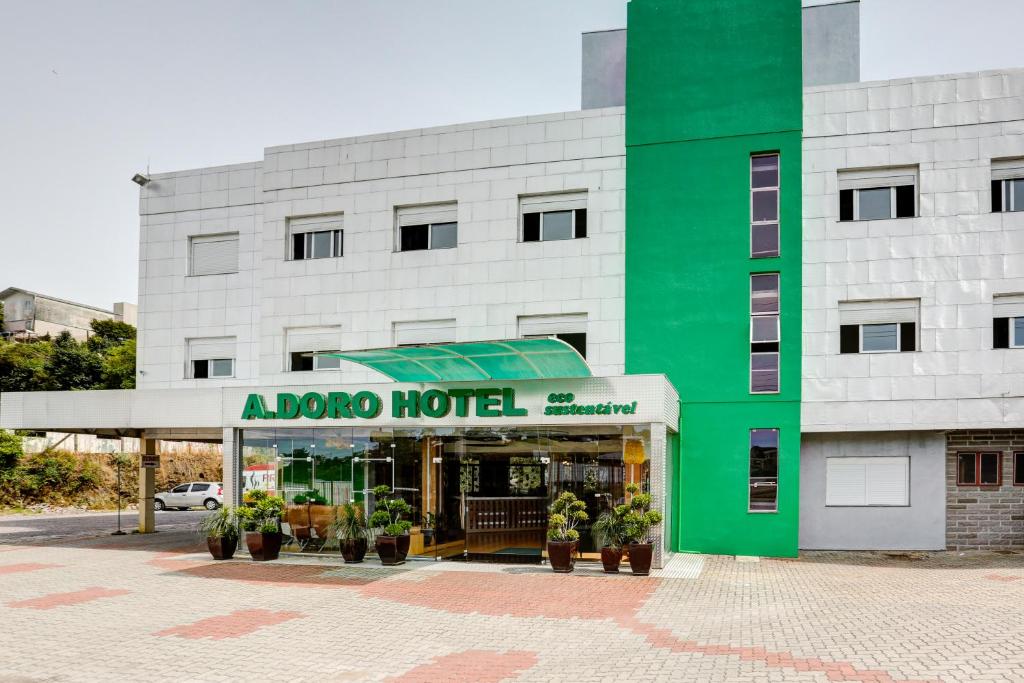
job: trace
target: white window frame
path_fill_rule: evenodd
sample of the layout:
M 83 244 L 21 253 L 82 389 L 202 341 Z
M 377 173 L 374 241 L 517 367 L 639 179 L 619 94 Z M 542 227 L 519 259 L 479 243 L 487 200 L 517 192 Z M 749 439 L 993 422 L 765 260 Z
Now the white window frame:
M 1024 211 L 1024 197 L 1018 199 L 1014 190 L 1015 185 L 1013 181 L 1024 180 L 1024 158 L 1009 158 L 1005 159 L 991 159 L 991 174 L 992 180 L 999 181 L 1001 185 L 1001 212 L 1019 212 Z
M 781 351 L 756 352 L 752 351 L 750 355 L 748 374 L 750 379 L 749 384 L 750 394 L 755 395 L 773 395 L 781 393 Z M 777 389 L 773 390 L 755 390 L 753 384 L 754 372 L 766 372 L 763 370 L 755 370 L 753 367 L 753 360 L 755 356 L 776 356 Z
M 189 266 L 188 273 L 190 277 L 202 277 L 216 275 L 234 274 L 239 272 L 239 259 L 240 237 L 238 232 L 192 235 L 188 237 L 189 246 L 188 255 Z M 231 242 L 235 243 L 233 269 L 196 273 L 195 247 L 198 245 L 222 242 Z
M 344 214 L 340 213 L 303 216 L 291 216 L 286 219 L 287 225 L 286 260 L 297 261 L 317 260 L 325 258 L 341 258 L 344 254 Z M 304 254 L 310 254 L 312 250 L 312 234 L 321 232 L 331 232 L 331 254 L 327 256 L 310 256 L 306 255 L 301 259 L 296 259 L 294 251 L 294 237 L 298 235 L 304 235 Z
M 750 273 L 748 284 L 750 343 L 780 343 L 779 351 L 750 351 L 749 355 L 748 380 L 749 393 L 753 395 L 772 395 L 781 393 L 781 272 L 776 272 Z M 774 276 L 776 281 L 776 288 L 777 307 L 775 311 L 767 312 L 754 312 L 754 295 L 753 282 L 756 277 Z M 753 361 L 755 356 L 776 356 L 777 389 L 767 391 L 754 389 L 754 374 Z M 776 318 L 777 335 L 780 339 L 773 341 L 764 340 L 755 342 L 753 338 L 754 319 L 772 317 Z M 755 372 L 764 373 L 763 369 Z
M 394 251 L 399 253 L 453 249 L 459 248 L 459 233 L 458 206 L 456 202 L 444 202 L 446 203 L 405 206 L 395 206 Z M 428 233 L 427 249 L 403 250 L 401 243 L 402 228 L 426 224 Z M 435 247 L 434 242 L 434 225 L 455 224 L 456 239 L 455 244 L 449 247 Z
M 781 256 L 781 154 L 777 152 L 750 154 L 750 167 L 748 173 L 748 179 L 750 194 L 749 216 L 750 214 L 749 249 L 750 258 L 777 258 Z M 753 159 L 775 156 L 777 168 L 777 184 L 773 187 L 767 187 L 753 188 Z M 753 234 L 756 227 L 775 225 L 777 233 L 776 253 L 772 255 L 755 255 L 753 248 Z M 776 191 L 776 219 L 772 221 L 754 221 L 754 196 L 756 192 Z
M 586 190 L 540 195 L 519 195 L 519 242 L 525 242 L 524 237 L 525 224 L 524 215 L 528 213 L 540 213 L 540 231 L 539 242 L 569 242 L 575 239 L 585 239 L 590 236 L 591 226 L 588 204 L 589 194 Z M 546 214 L 566 211 L 570 212 L 570 238 L 563 240 L 550 240 L 545 237 L 546 229 Z M 580 238 L 576 238 L 576 212 L 579 208 L 587 212 L 587 236 Z
M 920 184 L 919 167 L 915 166 L 904 167 L 850 170 L 839 170 L 837 183 L 838 191 L 853 189 L 853 214 L 852 221 L 871 220 L 889 220 L 896 219 L 897 207 L 896 187 L 906 185 L 913 185 L 914 205 L 913 217 L 918 217 L 920 209 Z M 860 194 L 862 190 L 890 189 L 889 217 L 862 219 L 860 215 Z
M 204 358 L 202 359 L 191 359 L 189 369 L 189 379 L 216 379 L 233 378 L 235 375 L 235 359 L 231 358 Z M 229 374 L 213 374 L 214 364 L 219 362 L 228 362 L 232 365 Z M 195 362 L 207 362 L 208 373 L 206 378 L 199 378 L 195 377 Z
M 912 465 L 910 456 L 848 456 L 839 455 L 825 457 L 825 507 L 911 507 L 911 471 Z M 899 465 L 903 467 L 903 502 L 878 502 L 880 494 L 876 491 L 873 498 L 870 488 L 872 477 L 869 469 L 872 465 L 877 467 L 888 465 Z M 833 466 L 842 465 L 856 467 L 863 466 L 863 497 L 860 502 L 847 502 L 838 498 L 839 492 L 832 487 Z
M 752 314 L 750 324 L 750 343 L 781 343 L 780 314 Z M 765 320 L 767 319 L 774 319 L 774 337 L 770 339 L 755 339 L 754 327 L 757 320 Z
M 339 367 L 317 367 L 322 359 L 318 354 L 331 353 L 338 353 L 341 347 L 342 326 L 336 324 L 328 326 L 294 327 L 284 329 L 285 365 L 288 372 L 305 372 L 339 370 Z M 292 358 L 295 353 L 306 354 L 312 354 L 313 360 L 313 370 L 302 370 L 294 369 L 292 365 Z M 332 361 L 337 361 L 340 367 L 340 358 Z
M 891 322 L 884 322 L 882 323 L 863 323 L 858 325 L 858 353 L 866 354 L 902 352 L 902 336 L 901 323 Z M 864 326 L 869 326 L 880 325 L 893 325 L 896 329 L 896 349 L 884 349 L 866 350 L 864 347 Z
M 760 427 L 753 427 L 748 430 L 748 459 L 747 474 L 748 514 L 779 514 L 780 488 L 780 484 L 781 478 L 779 474 L 781 470 L 782 447 L 781 432 L 780 428 Z M 776 467 L 775 486 L 776 492 L 774 509 L 752 509 L 752 503 L 751 490 L 754 486 L 750 472 L 751 463 L 749 442 L 751 435 L 754 430 L 759 431 L 774 431 L 777 437 L 776 458 Z
M 1024 316 L 1017 316 L 1008 318 L 1009 330 L 1009 348 L 1024 348 L 1024 338 L 1018 339 L 1016 333 L 1016 327 L 1015 322 L 1020 319 L 1024 319 Z

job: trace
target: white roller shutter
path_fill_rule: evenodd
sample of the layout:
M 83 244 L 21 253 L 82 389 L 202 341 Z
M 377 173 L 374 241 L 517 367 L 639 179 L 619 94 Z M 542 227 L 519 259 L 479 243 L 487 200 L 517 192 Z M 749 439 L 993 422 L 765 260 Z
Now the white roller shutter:
M 1024 317 L 1024 294 L 1015 294 L 1011 295 L 998 295 L 993 298 L 993 317 L 997 318 L 1010 317 Z
M 406 207 L 400 207 L 397 211 L 399 227 L 415 225 L 446 223 L 452 223 L 457 222 L 457 203 L 442 204 Z
M 341 326 L 330 326 L 328 327 L 304 328 L 294 328 L 286 330 L 288 353 L 335 351 L 341 349 Z
M 403 345 L 441 343 L 453 343 L 455 339 L 456 320 L 451 319 L 443 320 L 419 321 L 403 321 L 394 323 L 395 344 L 399 346 Z
M 894 187 L 908 185 L 917 185 L 917 167 L 901 167 L 899 168 L 892 168 L 857 170 L 841 170 L 838 174 L 838 186 L 839 190 L 852 189 L 863 189 L 883 187 Z
M 343 229 L 343 214 L 339 213 L 314 216 L 293 217 L 287 218 L 290 233 L 295 234 L 313 231 L 318 231 L 338 229 Z
M 520 203 L 521 213 L 543 212 L 582 209 L 587 209 L 587 192 L 574 192 L 557 194 L 524 196 L 520 197 Z
M 209 236 L 194 236 L 190 238 L 191 246 L 191 274 L 195 276 L 232 273 L 238 272 L 239 266 L 239 240 L 238 233 Z
M 519 337 L 542 336 L 553 336 L 558 334 L 587 333 L 587 313 L 575 313 L 573 314 L 563 314 L 528 316 L 522 316 L 518 318 Z
M 899 299 L 896 300 L 855 301 L 839 302 L 840 325 L 918 322 L 919 299 Z
M 1024 158 L 1016 158 L 1014 159 L 1008 159 L 992 160 L 991 165 L 992 180 L 1000 180 L 1024 178 Z
M 826 457 L 826 506 L 902 506 L 909 505 L 909 457 Z
M 234 359 L 235 355 L 236 339 L 233 337 L 223 337 L 219 338 L 196 338 L 188 340 L 189 360 Z

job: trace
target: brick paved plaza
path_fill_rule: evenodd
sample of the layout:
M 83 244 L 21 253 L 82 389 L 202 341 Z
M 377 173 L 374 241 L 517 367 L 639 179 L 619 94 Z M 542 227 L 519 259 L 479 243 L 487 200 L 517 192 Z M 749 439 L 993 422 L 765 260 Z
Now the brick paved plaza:
M 923 558 L 862 554 L 818 553 L 790 561 L 680 556 L 657 577 L 605 576 L 585 567 L 566 577 L 539 567 L 420 562 L 389 570 L 378 566 L 345 567 L 307 559 L 287 563 L 213 562 L 195 534 L 173 529 L 150 536 L 50 539 L 37 546 L 21 537 L 0 546 L 0 681 L 231 681 L 270 677 L 282 680 L 521 681 L 781 681 L 1024 680 L 1024 554 L 941 554 Z

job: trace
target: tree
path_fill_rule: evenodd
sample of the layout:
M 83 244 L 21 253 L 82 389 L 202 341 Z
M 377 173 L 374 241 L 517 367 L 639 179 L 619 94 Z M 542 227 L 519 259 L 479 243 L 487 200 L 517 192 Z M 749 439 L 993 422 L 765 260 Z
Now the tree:
M 112 389 L 135 389 L 136 363 L 136 342 L 133 337 L 109 349 L 103 359 L 102 366 L 102 374 L 103 388 Z
M 2 329 L 4 321 L 4 307 L 3 302 L 0 302 L 0 332 L 2 332 Z
M 89 350 L 95 353 L 105 354 L 110 349 L 120 345 L 127 341 L 136 339 L 136 328 L 130 324 L 115 320 L 94 320 L 90 323 L 93 333 L 87 340 L 86 344 Z
M 17 465 L 22 454 L 22 439 L 14 434 L 0 429 L 0 478 L 4 473 L 9 471 Z
M 35 391 L 47 388 L 48 382 L 47 367 L 53 348 L 51 343 L 38 341 L 19 343 L 0 341 L 0 392 L 27 391 Z
M 103 361 L 100 355 L 90 351 L 87 346 L 76 341 L 68 331 L 62 331 L 52 343 L 53 351 L 45 366 L 47 378 L 47 388 L 53 390 L 70 390 L 95 388 L 101 381 Z

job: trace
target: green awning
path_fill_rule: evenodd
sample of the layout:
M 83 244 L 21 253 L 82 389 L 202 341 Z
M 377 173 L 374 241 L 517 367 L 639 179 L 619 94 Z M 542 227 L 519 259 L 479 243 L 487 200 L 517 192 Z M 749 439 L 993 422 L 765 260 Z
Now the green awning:
M 513 380 L 591 377 L 590 368 L 576 350 L 563 341 L 552 338 L 538 338 L 501 341 L 423 345 L 338 353 L 326 353 L 320 355 L 339 358 L 366 366 L 383 374 L 398 382 L 445 382 L 487 380 Z

